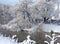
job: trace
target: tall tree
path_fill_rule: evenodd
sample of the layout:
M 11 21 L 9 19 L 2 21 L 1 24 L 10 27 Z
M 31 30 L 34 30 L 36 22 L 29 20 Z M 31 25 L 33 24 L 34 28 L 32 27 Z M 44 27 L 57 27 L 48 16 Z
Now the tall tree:
M 42 17 L 44 20 L 45 22 L 49 17 L 50 19 L 53 15 L 54 11 L 54 1 L 50 0 L 37 0 L 37 1 L 33 6 L 32 4 L 32 8 L 33 12 L 32 13 L 37 15 L 37 14 L 42 16 Z M 34 10 L 33 11 L 33 9 L 34 9 Z
M 13 28 L 11 29 L 16 29 L 17 31 L 17 27 L 19 31 L 22 26 L 23 29 L 29 27 L 30 28 L 34 25 L 41 23 L 42 20 L 40 19 L 43 19 L 45 23 L 46 20 L 48 20 L 48 18 L 51 18 L 52 14 L 54 11 L 54 4 L 53 6 L 54 2 L 50 0 L 38 0 L 34 3 L 31 3 L 31 0 L 20 0 L 20 3 L 13 7 L 15 8 L 13 10 L 15 11 L 11 11 L 15 13 L 14 14 L 16 13 L 16 17 L 11 21 L 7 24 L 9 26 Z M 41 20 L 41 21 L 40 22 L 40 20 Z

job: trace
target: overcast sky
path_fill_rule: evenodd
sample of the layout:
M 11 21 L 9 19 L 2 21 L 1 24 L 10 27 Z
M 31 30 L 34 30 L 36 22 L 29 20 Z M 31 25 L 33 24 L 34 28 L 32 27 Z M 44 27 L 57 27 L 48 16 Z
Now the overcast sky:
M 8 4 L 12 4 L 13 5 L 17 3 L 18 3 L 19 0 L 0 0 L 0 3 Z

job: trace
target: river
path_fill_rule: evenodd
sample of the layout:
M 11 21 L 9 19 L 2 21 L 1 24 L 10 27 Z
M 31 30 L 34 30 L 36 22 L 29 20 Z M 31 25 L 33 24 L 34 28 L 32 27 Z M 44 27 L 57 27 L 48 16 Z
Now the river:
M 43 24 L 42 27 L 43 31 L 50 32 L 52 30 L 55 32 L 60 32 L 60 25 L 50 24 Z

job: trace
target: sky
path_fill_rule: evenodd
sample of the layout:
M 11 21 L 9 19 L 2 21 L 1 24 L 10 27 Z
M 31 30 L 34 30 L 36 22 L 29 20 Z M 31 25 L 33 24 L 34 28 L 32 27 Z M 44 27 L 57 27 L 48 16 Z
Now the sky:
M 18 3 L 19 0 L 0 0 L 0 3 L 7 4 L 16 5 L 14 4 Z
M 18 0 L 0 0 L 0 3 L 7 4 L 14 5 L 20 1 Z M 37 0 L 32 0 L 34 2 Z

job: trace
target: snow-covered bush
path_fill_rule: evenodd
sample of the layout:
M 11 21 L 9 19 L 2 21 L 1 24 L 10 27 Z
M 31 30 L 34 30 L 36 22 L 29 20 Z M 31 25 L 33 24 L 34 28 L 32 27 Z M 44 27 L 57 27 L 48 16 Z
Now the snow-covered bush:
M 60 35 L 56 35 L 54 32 L 51 36 L 49 35 L 45 35 L 45 37 L 51 39 L 51 41 L 50 42 L 46 41 L 44 41 L 45 43 L 50 44 L 54 44 L 56 41 L 59 36 L 60 38 Z M 58 42 L 57 44 L 59 44 Z

